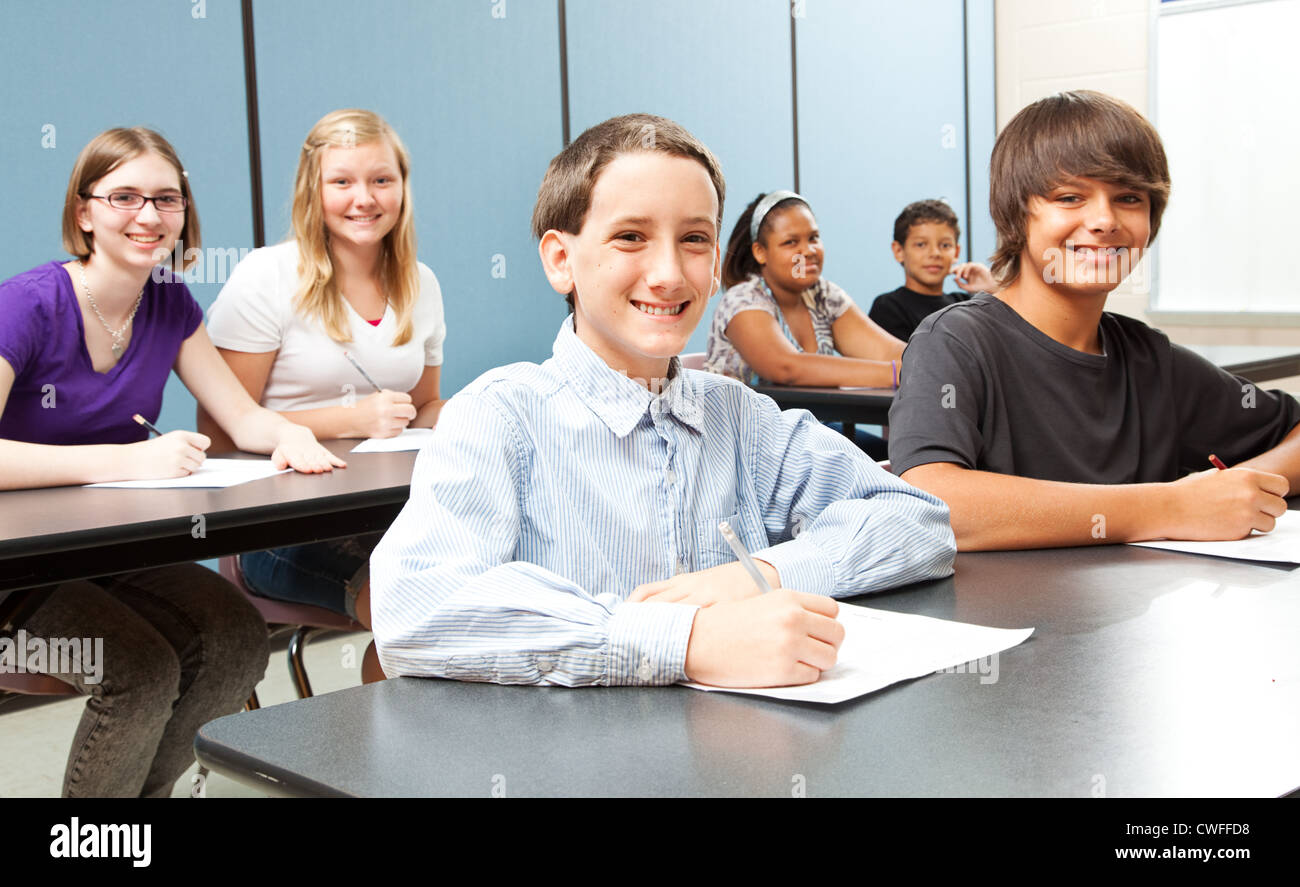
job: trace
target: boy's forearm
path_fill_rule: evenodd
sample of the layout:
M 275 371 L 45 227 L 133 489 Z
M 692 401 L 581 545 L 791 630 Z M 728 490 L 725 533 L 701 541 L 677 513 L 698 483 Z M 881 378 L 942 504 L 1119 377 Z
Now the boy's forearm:
M 1296 425 L 1278 446 L 1258 456 L 1232 467 L 1244 467 L 1280 475 L 1289 481 L 1291 496 L 1300 493 L 1300 425 Z
M 903 479 L 947 501 L 959 551 L 1022 549 L 1118 543 L 1163 538 L 1163 520 L 1169 506 L 1166 484 L 1097 485 L 1056 482 L 971 470 L 949 463 L 930 463 L 906 471 Z

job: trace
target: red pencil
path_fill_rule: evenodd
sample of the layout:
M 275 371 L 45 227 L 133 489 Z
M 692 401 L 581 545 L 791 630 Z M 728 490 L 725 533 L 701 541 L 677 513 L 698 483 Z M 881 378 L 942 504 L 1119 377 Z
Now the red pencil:
M 1227 470 L 1227 466 L 1216 455 L 1212 454 L 1209 456 L 1209 460 L 1217 470 Z

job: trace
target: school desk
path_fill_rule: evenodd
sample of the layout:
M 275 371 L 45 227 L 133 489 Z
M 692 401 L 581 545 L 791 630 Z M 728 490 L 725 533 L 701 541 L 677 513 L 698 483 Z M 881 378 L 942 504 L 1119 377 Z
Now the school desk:
M 842 390 L 837 388 L 800 386 L 762 385 L 754 389 L 772 398 L 781 409 L 806 409 L 823 422 L 843 422 L 846 436 L 853 437 L 853 425 L 888 425 L 888 417 L 894 394 L 894 389 L 862 389 Z
M 1099 548 L 959 554 L 955 577 L 856 600 L 863 605 L 1003 627 L 1036 627 L 1032 638 L 969 671 L 929 675 L 832 707 L 680 688 L 542 688 L 405 677 L 218 719 L 200 729 L 195 749 L 202 764 L 270 793 L 294 795 L 611 796 L 829 796 L 1153 796 L 1284 795 L 1300 788 L 1300 573 L 1276 566 L 1124 546 Z M 1210 584 L 1179 590 L 1194 579 Z
M 852 437 L 851 426 L 858 424 L 887 426 L 894 393 L 891 388 L 843 390 L 836 388 L 773 385 L 756 386 L 756 390 L 770 397 L 783 409 L 808 409 L 822 422 L 844 422 L 846 435 Z M 1211 346 L 1185 346 L 1228 371 L 1256 383 L 1300 374 L 1300 348 L 1292 346 Z
M 284 474 L 223 489 L 96 489 L 69 487 L 0 492 L 0 591 L 16 589 L 175 563 L 195 561 L 233 553 L 308 542 L 386 529 L 407 499 L 415 452 L 354 455 L 348 452 L 358 441 L 326 441 L 325 446 L 348 461 L 348 468 L 321 475 Z

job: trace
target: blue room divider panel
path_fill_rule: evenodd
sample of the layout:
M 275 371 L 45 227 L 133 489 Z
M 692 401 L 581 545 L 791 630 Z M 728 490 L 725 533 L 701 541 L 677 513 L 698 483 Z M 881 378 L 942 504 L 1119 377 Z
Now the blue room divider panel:
M 206 261 L 211 248 L 234 247 L 252 241 L 240 13 L 238 0 L 134 0 L 130 3 L 90 3 L 77 0 L 45 0 L 41 3 L 6 3 L 0 42 L 6 73 L 0 92 L 8 124 L 0 133 L 0 164 L 11 173 L 6 189 L 12 203 L 4 227 L 6 249 L 0 253 L 0 277 L 9 277 L 39 263 L 64 256 L 60 239 L 62 209 L 68 178 L 80 149 L 97 133 L 115 126 L 141 125 L 160 131 L 173 143 L 186 167 L 201 219 L 204 260 L 190 289 L 206 308 L 217 293 L 219 270 Z M 166 429 L 194 427 L 194 401 L 174 376 L 168 384 L 159 425 Z
M 902 272 L 890 253 L 893 220 L 907 203 L 924 198 L 945 198 L 959 215 L 966 244 L 966 143 L 962 0 L 918 0 L 905 4 L 849 0 L 807 0 L 802 18 L 797 19 L 797 62 L 801 183 L 817 214 L 827 251 L 827 276 L 842 285 L 865 311 L 877 295 L 903 284 Z
M 597 122 L 619 114 L 643 111 L 670 117 L 691 130 L 719 157 L 727 182 L 722 248 L 742 208 L 759 192 L 794 186 L 790 27 L 790 4 L 784 0 L 716 0 L 707 4 L 691 0 L 664 0 L 651 4 L 610 3 L 599 0 L 567 0 L 570 105 L 573 137 Z M 704 350 L 711 310 L 687 345 L 689 351 Z
M 441 388 L 447 397 L 488 368 L 513 361 L 546 359 L 564 304 L 545 281 L 528 228 L 532 207 L 548 159 L 562 147 L 556 4 L 548 2 L 462 2 L 458 0 L 381 0 L 360 5 L 344 0 L 256 0 L 254 7 L 261 147 L 268 243 L 288 236 L 292 184 L 302 140 L 319 117 L 336 108 L 361 107 L 381 113 L 397 131 L 412 154 L 412 182 L 421 260 L 433 269 L 442 286 L 448 329 Z

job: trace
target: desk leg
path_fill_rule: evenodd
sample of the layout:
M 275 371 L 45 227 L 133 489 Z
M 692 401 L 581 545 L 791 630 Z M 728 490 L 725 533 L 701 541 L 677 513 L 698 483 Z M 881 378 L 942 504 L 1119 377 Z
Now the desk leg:
M 856 443 L 856 424 L 848 421 L 841 422 L 842 433 L 852 442 Z

